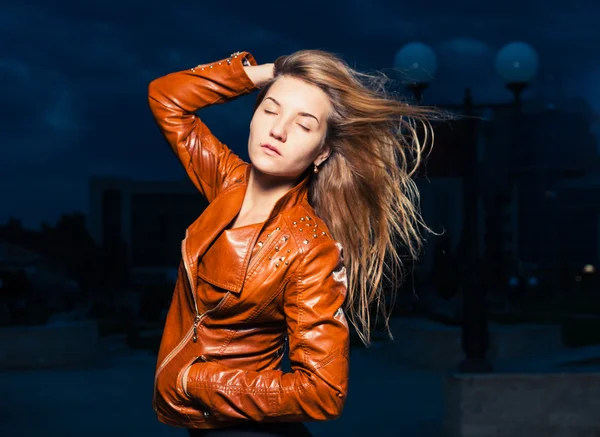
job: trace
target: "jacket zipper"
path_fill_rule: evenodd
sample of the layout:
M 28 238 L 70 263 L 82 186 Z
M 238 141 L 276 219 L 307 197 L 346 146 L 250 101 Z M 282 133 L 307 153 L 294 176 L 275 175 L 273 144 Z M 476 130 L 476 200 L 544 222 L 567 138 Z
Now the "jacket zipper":
M 201 315 L 196 316 L 193 324 L 187 332 L 183 339 L 180 342 L 165 358 L 160 365 L 156 372 L 155 381 L 159 374 L 174 357 L 176 355 L 180 352 L 191 337 L 196 337 L 195 343 L 197 340 L 197 333 L 196 331 L 200 321 L 204 319 L 209 313 L 218 309 L 223 306 L 223 305 L 228 298 L 231 293 L 228 291 L 218 304 L 214 307 L 206 311 Z
M 187 261 L 186 256 L 185 245 L 188 235 L 188 230 L 186 230 L 185 238 L 182 243 L 182 249 L 183 261 L 194 304 L 195 315 L 193 324 L 182 339 L 177 345 L 165 358 L 157 369 L 155 376 L 155 386 L 159 375 L 168 364 L 183 348 L 187 343 L 191 337 L 194 342 L 197 342 L 197 329 L 201 322 L 209 313 L 222 307 L 231 294 L 229 290 L 217 305 L 201 314 L 199 314 L 195 292 L 193 288 L 193 283 Z M 270 235 L 264 243 L 255 254 L 251 262 L 248 267 L 248 272 L 257 263 L 263 250 L 267 249 L 273 238 L 279 233 L 280 229 L 279 227 L 272 231 Z M 154 390 L 153 399 L 154 409 L 156 410 L 155 402 L 156 394 L 156 390 Z M 285 343 L 284 350 L 285 352 Z
M 155 375 L 155 383 L 159 374 L 174 357 L 176 355 L 180 352 L 191 337 L 194 342 L 197 342 L 197 329 L 203 319 L 210 313 L 220 308 L 232 293 L 228 291 L 218 304 L 214 307 L 206 311 L 202 314 L 199 314 L 196 297 L 193 288 L 193 283 L 188 265 L 186 259 L 185 243 L 186 243 L 188 235 L 188 230 L 182 243 L 182 250 L 184 266 L 186 271 L 187 278 L 189 283 L 194 304 L 195 315 L 193 324 L 183 338 L 173 350 L 167 355 L 158 368 Z M 276 228 L 271 233 L 263 245 L 256 253 L 248 268 L 249 271 L 257 262 L 263 250 L 267 248 L 271 241 L 280 230 L 280 228 Z
M 187 255 L 186 250 L 186 243 L 188 236 L 188 231 L 186 228 L 186 233 L 185 238 L 182 242 L 182 251 L 184 266 L 188 280 L 194 305 L 195 313 L 194 321 L 192 326 L 193 330 L 193 342 L 196 343 L 197 341 L 197 328 L 201 317 L 198 310 L 194 287 L 194 283 L 192 280 L 191 274 L 188 265 L 186 261 Z
M 194 289 L 190 271 L 186 259 L 185 242 L 187 241 L 188 231 L 186 230 L 185 238 L 182 243 L 182 247 L 183 261 L 193 300 L 195 313 L 194 322 L 183 338 L 173 350 L 167 355 L 158 368 L 155 375 L 155 381 L 160 373 L 173 358 L 173 357 L 179 353 L 191 337 L 194 343 L 196 343 L 198 339 L 197 334 L 197 329 L 203 319 L 210 313 L 220 308 L 228 298 L 231 293 L 227 292 L 217 305 L 201 314 L 199 313 Z
M 172 359 L 176 354 L 180 352 L 180 351 L 189 339 L 192 333 L 192 328 L 190 328 L 184 337 L 180 342 L 165 358 L 160 365 L 156 372 L 155 381 L 159 374 L 164 368 Z
M 199 316 L 199 313 L 196 300 L 195 291 L 193 288 L 193 283 L 191 275 L 187 261 L 186 243 L 188 236 L 188 231 L 186 228 L 186 232 L 184 240 L 182 242 L 181 251 L 183 256 L 183 260 L 184 266 L 187 276 L 190 287 L 195 310 L 195 318 L 194 327 L 197 328 L 197 320 Z

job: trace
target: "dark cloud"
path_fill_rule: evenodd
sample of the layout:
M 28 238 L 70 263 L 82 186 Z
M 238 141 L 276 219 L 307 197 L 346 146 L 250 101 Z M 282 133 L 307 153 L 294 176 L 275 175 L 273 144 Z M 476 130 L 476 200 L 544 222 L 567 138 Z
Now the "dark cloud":
M 491 67 L 494 56 L 503 45 L 514 40 L 525 40 L 537 49 L 541 62 L 540 77 L 564 82 L 564 93 L 586 97 L 597 109 L 600 105 L 600 60 L 594 55 L 600 39 L 595 18 L 600 15 L 600 2 L 572 0 L 567 7 L 559 1 L 446 2 L 351 1 L 255 2 L 240 1 L 214 2 L 180 2 L 116 0 L 38 4 L 14 0 L 4 2 L 0 15 L 0 39 L 8 43 L 0 46 L 1 119 L 0 186 L 4 209 L 0 210 L 0 223 L 10 215 L 22 216 L 28 225 L 36 225 L 42 220 L 54 221 L 61 212 L 87 209 L 87 179 L 93 174 L 115 174 L 140 178 L 169 179 L 184 177 L 155 126 L 147 106 L 147 85 L 152 79 L 166 73 L 224 57 L 236 50 L 250 50 L 260 62 L 270 62 L 276 57 L 305 47 L 336 51 L 356 67 L 390 72 L 395 52 L 406 43 L 420 40 L 435 48 L 440 68 L 426 97 L 432 101 L 443 102 L 460 100 L 464 86 L 471 86 L 478 100 L 505 100 L 509 96 Z M 213 131 L 244 157 L 253 95 L 234 103 L 205 110 L 204 117 Z M 545 88 L 533 85 L 530 92 L 534 94 Z

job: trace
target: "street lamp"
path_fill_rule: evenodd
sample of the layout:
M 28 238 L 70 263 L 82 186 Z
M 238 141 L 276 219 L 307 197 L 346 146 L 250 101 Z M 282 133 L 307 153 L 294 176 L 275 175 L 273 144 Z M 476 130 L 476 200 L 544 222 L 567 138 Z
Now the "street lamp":
M 528 44 L 521 42 L 513 42 L 504 46 L 498 53 L 495 60 L 495 68 L 497 73 L 504 81 L 507 88 L 513 92 L 516 107 L 520 107 L 520 98 L 523 91 L 537 73 L 538 67 L 538 56 L 535 50 Z
M 469 87 L 467 89 L 462 107 L 465 117 L 463 122 L 466 126 L 466 135 L 464 139 L 465 158 L 463 180 L 463 226 L 461 238 L 461 245 L 463 261 L 462 266 L 463 319 L 462 334 L 462 346 L 464 353 L 464 359 L 459 365 L 460 372 L 492 372 L 492 364 L 486 357 L 489 344 L 486 291 L 482 285 L 480 274 L 481 262 L 479 251 L 478 209 L 479 197 L 479 170 L 477 154 L 478 144 L 478 119 L 475 109 L 483 105 L 474 105 Z M 538 59 L 534 49 L 522 42 L 513 42 L 503 47 L 496 56 L 495 63 L 496 71 L 504 80 L 507 88 L 513 92 L 515 113 L 519 112 L 521 94 L 538 70 Z M 427 45 L 420 43 L 409 43 L 395 54 L 394 65 L 404 71 L 408 77 L 401 81 L 414 93 L 417 103 L 421 101 L 423 90 L 427 88 L 437 69 L 436 55 Z
M 459 371 L 470 373 L 492 372 L 492 365 L 486 356 L 489 345 L 489 337 L 487 313 L 487 296 L 481 280 L 481 257 L 479 251 L 479 190 L 478 139 L 479 123 L 476 117 L 470 89 L 467 87 L 463 104 L 465 133 L 462 146 L 464 151 L 463 160 L 462 200 L 463 216 L 459 256 L 464 260 L 461 264 L 462 305 L 463 309 L 462 322 L 462 347 L 464 354 L 464 358 L 459 364 Z
M 511 127 L 513 138 L 511 142 L 514 169 L 508 172 L 508 185 L 513 202 L 517 202 L 519 198 L 520 187 L 523 182 L 523 175 L 518 168 L 526 168 L 533 163 L 533 149 L 521 146 L 520 140 L 523 130 L 521 116 L 521 95 L 537 73 L 539 63 L 536 51 L 529 44 L 517 41 L 509 43 L 500 49 L 495 58 L 495 70 L 505 83 L 506 88 L 510 90 L 514 96 Z M 514 261 L 519 258 L 519 245 L 518 228 L 514 232 L 512 252 Z
M 437 58 L 435 53 L 428 45 L 418 42 L 412 42 L 404 46 L 396 52 L 394 59 L 394 67 L 401 70 L 404 76 L 401 82 L 413 92 L 417 105 L 421 102 L 423 91 L 427 88 L 434 77 L 437 70 Z
M 464 209 L 463 248 L 465 258 L 463 284 L 463 320 L 462 343 L 465 356 L 458 369 L 463 372 L 488 372 L 493 370 L 492 362 L 486 358 L 489 342 L 486 289 L 482 285 L 480 269 L 481 265 L 479 250 L 478 210 L 479 194 L 479 167 L 477 157 L 477 140 L 478 122 L 472 117 L 474 114 L 472 100 L 468 92 L 464 104 L 468 135 L 465 141 L 465 172 L 463 180 Z M 515 134 L 520 135 L 519 115 L 520 109 L 520 95 L 537 72 L 538 60 L 536 52 L 527 44 L 520 42 L 513 42 L 503 47 L 498 53 L 495 60 L 496 71 L 505 82 L 506 87 L 512 91 L 514 96 Z M 514 142 L 516 146 L 518 138 Z

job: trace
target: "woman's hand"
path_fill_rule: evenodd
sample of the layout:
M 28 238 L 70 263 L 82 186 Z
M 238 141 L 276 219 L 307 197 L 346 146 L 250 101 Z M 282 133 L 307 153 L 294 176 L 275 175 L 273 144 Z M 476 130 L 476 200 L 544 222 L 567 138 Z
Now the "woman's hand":
M 273 78 L 274 74 L 274 63 L 269 63 L 253 66 L 245 66 L 243 67 L 246 73 L 253 83 L 259 88 L 263 86 Z

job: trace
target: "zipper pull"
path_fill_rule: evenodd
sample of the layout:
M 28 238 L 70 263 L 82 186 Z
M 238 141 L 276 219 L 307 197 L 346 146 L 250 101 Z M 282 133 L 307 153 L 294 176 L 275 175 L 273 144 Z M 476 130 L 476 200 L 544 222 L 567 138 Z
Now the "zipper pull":
M 197 315 L 196 314 L 193 326 L 193 342 L 196 343 L 198 338 L 197 335 L 197 328 L 200 317 L 201 316 Z

